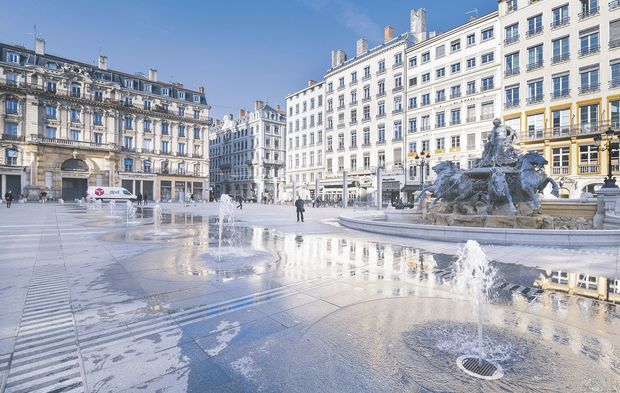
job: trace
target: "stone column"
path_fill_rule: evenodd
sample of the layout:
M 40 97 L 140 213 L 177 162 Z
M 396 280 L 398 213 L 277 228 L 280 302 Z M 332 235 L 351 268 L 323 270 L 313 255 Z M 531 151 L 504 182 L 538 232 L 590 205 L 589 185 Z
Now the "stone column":
M 343 207 L 347 208 L 348 204 L 348 180 L 347 171 L 343 170 L 342 174 L 343 178 L 343 189 L 342 193 Z

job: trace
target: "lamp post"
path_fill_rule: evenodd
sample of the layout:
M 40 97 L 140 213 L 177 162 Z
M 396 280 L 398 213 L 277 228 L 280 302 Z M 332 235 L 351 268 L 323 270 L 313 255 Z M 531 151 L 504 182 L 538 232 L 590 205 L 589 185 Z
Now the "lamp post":
M 607 176 L 604 181 L 604 184 L 602 188 L 618 188 L 615 178 L 612 175 L 612 144 L 614 137 L 614 130 L 610 128 L 605 132 L 600 134 L 594 137 L 594 142 L 597 147 L 598 151 L 608 151 L 608 172 Z
M 416 166 L 420 167 L 420 189 L 421 189 L 424 183 L 424 169 L 429 166 L 430 166 L 430 154 L 431 153 L 422 151 L 420 155 L 416 153 L 414 157 L 414 161 Z

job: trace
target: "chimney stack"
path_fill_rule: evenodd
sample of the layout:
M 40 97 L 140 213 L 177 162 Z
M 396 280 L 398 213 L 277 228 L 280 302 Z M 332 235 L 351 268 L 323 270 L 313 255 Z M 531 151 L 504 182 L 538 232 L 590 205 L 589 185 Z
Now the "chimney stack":
M 153 68 L 149 68 L 148 73 L 148 78 L 150 81 L 157 82 L 158 76 L 157 70 Z
M 389 25 L 384 28 L 384 42 L 391 41 L 389 40 L 393 39 L 394 35 L 393 27 Z
M 39 55 L 44 55 L 45 53 L 45 40 L 42 38 L 36 38 L 35 43 L 35 53 Z
M 246 110 L 242 108 L 240 108 L 239 111 L 239 118 L 241 118 L 245 117 L 246 113 Z
M 417 42 L 423 41 L 427 38 L 426 29 L 426 11 L 423 7 L 419 9 L 412 9 L 410 13 L 410 31 L 414 36 Z
M 108 68 L 108 61 L 107 56 L 101 55 L 99 55 L 99 61 L 98 66 L 100 69 L 107 70 Z
M 256 100 L 255 103 L 255 110 L 259 110 L 263 108 L 264 106 L 264 102 L 260 100 Z
M 356 56 L 359 56 L 367 52 L 368 50 L 368 42 L 366 39 L 362 38 L 361 38 L 357 40 L 356 45 Z
M 332 50 L 332 68 L 336 67 L 344 63 L 347 59 L 346 53 L 343 50 L 340 49 L 336 50 Z
M 307 87 L 310 87 L 316 84 L 316 81 L 312 80 L 308 80 L 307 85 Z
M 205 88 L 204 86 L 200 86 L 198 87 L 198 91 L 200 94 L 204 94 L 205 92 Z
M 278 103 L 276 106 L 276 111 L 279 111 L 277 112 L 281 111 L 281 107 Z

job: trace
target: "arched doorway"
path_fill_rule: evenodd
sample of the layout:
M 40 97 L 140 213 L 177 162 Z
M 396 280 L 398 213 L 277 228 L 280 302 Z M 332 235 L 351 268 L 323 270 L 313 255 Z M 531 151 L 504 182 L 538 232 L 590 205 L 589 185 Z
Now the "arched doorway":
M 85 196 L 88 186 L 88 180 L 89 166 L 82 160 L 73 158 L 65 161 L 61 164 L 62 178 L 62 198 L 67 201 L 71 201 L 76 199 L 80 199 Z

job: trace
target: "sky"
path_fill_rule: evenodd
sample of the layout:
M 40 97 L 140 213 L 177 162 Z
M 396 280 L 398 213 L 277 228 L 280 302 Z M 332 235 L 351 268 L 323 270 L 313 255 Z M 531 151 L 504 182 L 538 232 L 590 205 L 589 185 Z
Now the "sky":
M 330 65 L 332 49 L 344 49 L 350 57 L 355 53 L 355 43 L 358 38 L 367 38 L 370 48 L 383 42 L 383 26 L 392 25 L 397 35 L 409 30 L 409 13 L 412 8 L 425 8 L 427 12 L 427 30 L 442 32 L 465 22 L 475 9 L 481 16 L 497 10 L 497 0 L 265 0 L 261 1 L 109 0 L 99 2 L 78 0 L 0 0 L 0 42 L 34 48 L 34 25 L 38 35 L 46 39 L 46 52 L 52 54 L 88 63 L 96 62 L 100 52 L 108 56 L 109 68 L 129 73 L 146 72 L 149 66 L 157 69 L 159 80 L 179 82 L 192 89 L 205 85 L 207 102 L 212 106 L 211 115 L 219 119 L 227 113 L 237 114 L 239 108 L 251 109 L 255 100 L 262 100 L 274 107 L 279 104 L 284 108 L 286 96 L 305 87 L 308 79 L 320 80 Z

